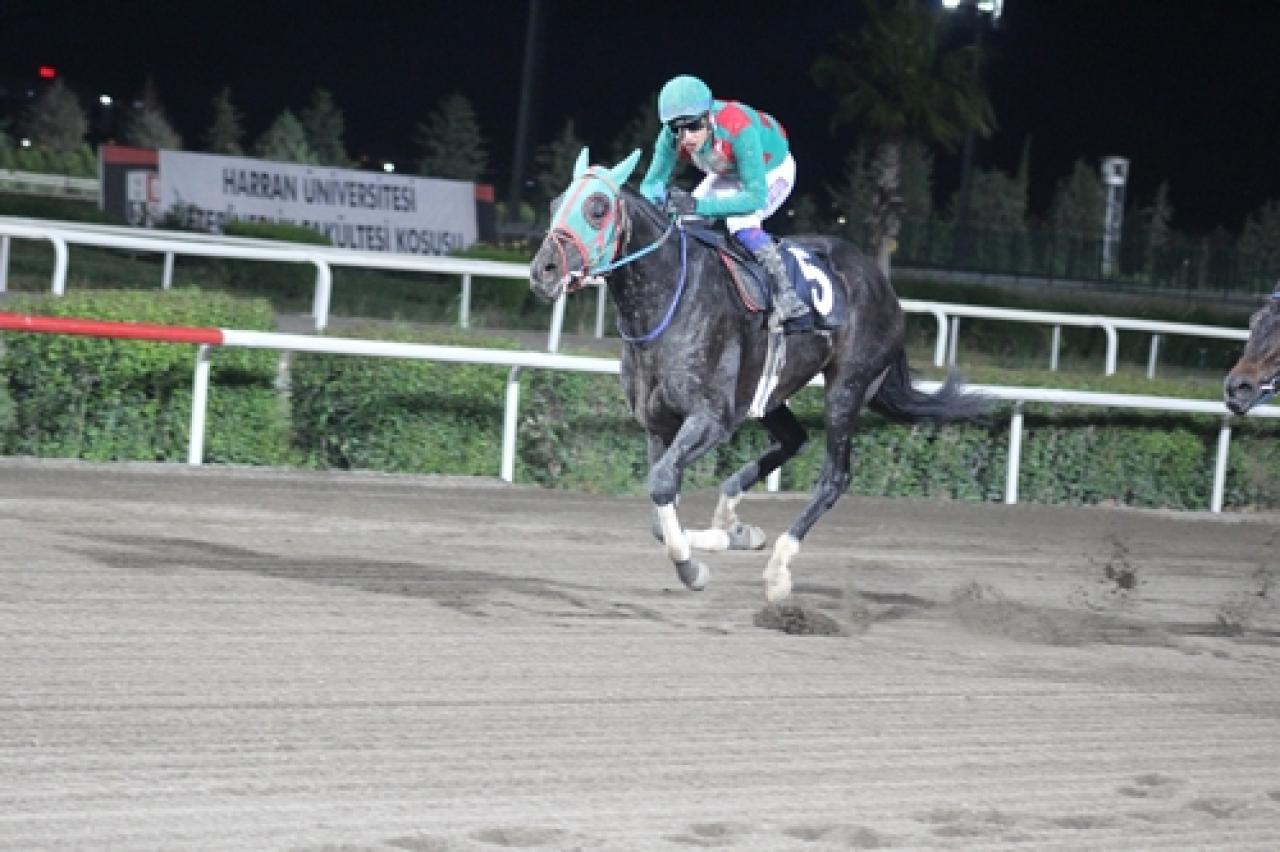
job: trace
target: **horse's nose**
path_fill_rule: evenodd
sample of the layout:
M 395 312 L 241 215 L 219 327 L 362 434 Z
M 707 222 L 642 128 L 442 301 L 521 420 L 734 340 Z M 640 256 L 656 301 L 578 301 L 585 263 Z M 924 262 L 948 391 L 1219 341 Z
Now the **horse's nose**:
M 1234 375 L 1228 375 L 1225 388 L 1228 395 L 1235 396 L 1242 394 L 1254 392 L 1253 384 L 1245 377 Z
M 1230 374 L 1225 381 L 1224 396 L 1229 409 L 1238 414 L 1244 413 L 1249 407 L 1249 403 L 1255 398 L 1257 391 L 1255 385 L 1246 377 Z
M 530 269 L 530 276 L 533 283 L 542 286 L 552 286 L 561 279 L 561 273 L 555 251 L 548 251 L 544 247 L 535 256 L 531 262 Z

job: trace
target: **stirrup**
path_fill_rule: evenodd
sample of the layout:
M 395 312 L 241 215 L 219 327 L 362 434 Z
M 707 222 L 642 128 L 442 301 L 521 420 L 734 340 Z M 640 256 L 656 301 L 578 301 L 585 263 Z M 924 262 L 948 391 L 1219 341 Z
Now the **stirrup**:
M 761 419 L 767 411 L 768 402 L 777 385 L 786 361 L 786 338 L 780 328 L 774 328 L 769 331 L 765 363 L 747 416 Z

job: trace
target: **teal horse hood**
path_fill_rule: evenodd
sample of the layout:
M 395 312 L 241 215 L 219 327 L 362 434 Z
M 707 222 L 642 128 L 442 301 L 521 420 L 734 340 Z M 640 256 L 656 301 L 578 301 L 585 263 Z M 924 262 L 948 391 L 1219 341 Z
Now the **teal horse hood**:
M 641 151 L 637 148 L 622 162 L 611 168 L 599 165 L 589 166 L 589 148 L 583 147 L 576 160 L 570 185 L 554 203 L 550 231 L 561 236 L 579 248 L 588 269 L 593 270 L 608 262 L 617 251 L 621 233 L 621 188 L 632 175 L 641 157 Z

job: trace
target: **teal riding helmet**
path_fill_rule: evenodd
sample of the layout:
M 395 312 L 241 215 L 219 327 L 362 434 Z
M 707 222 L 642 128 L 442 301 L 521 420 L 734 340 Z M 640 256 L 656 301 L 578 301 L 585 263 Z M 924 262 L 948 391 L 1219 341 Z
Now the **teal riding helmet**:
M 699 78 L 688 75 L 681 75 L 673 78 L 666 83 L 661 90 L 658 101 L 658 109 L 661 122 L 665 124 L 677 118 L 699 116 L 711 110 L 713 103 L 713 98 L 710 88 Z

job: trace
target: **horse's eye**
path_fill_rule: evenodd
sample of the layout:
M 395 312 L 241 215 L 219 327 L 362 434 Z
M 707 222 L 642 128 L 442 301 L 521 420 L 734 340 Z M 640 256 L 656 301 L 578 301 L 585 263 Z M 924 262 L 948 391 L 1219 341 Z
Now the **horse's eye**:
M 583 202 L 583 214 L 589 224 L 594 228 L 600 228 L 608 216 L 611 208 L 611 203 L 608 197 L 602 193 L 593 193 Z

